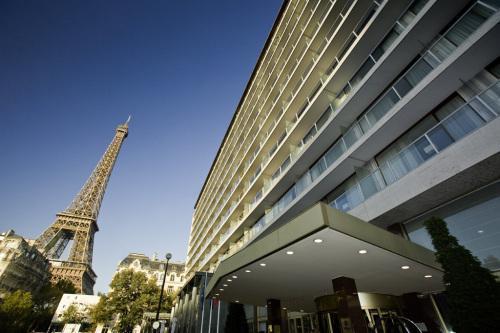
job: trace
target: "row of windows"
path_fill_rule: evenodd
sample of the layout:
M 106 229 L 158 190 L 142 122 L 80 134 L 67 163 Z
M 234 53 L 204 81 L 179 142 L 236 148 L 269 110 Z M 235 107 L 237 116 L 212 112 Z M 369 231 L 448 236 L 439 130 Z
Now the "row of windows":
M 354 143 L 352 136 L 353 131 L 349 130 L 341 139 L 337 141 L 323 157 L 307 172 L 298 181 L 289 191 L 282 196 L 269 212 L 261 217 L 257 222 L 252 229 L 252 234 L 258 234 L 263 228 L 266 225 L 282 212 L 294 198 L 313 182 L 326 168 L 326 166 L 332 164 L 348 147 Z M 367 74 L 366 65 L 369 61 L 373 61 L 373 55 L 370 55 L 365 63 L 361 68 L 346 85 L 349 89 L 344 88 L 338 95 L 333 104 L 329 106 L 303 138 L 301 143 L 305 144 L 309 142 L 316 134 L 331 118 L 335 111 L 339 109 L 349 93 L 353 91 L 351 82 L 359 84 L 362 79 L 355 79 L 361 77 L 360 73 Z M 397 38 L 389 38 L 389 36 L 393 36 L 395 31 L 399 30 L 398 37 L 402 32 L 399 27 L 401 26 L 400 19 L 395 23 L 394 27 L 374 50 L 379 50 L 383 49 L 385 53 Z M 406 24 L 404 28 L 408 27 L 410 21 L 408 17 L 414 18 L 419 11 L 427 1 L 421 0 L 416 2 L 402 15 Z M 339 61 L 337 60 L 333 62 L 332 69 L 336 66 Z M 378 59 L 383 55 L 379 54 Z M 360 70 L 364 68 L 363 72 Z M 375 64 L 373 63 L 370 68 Z
M 227 201 L 227 200 L 232 194 L 234 190 L 237 186 L 241 184 L 239 178 L 227 195 L 222 199 L 222 203 L 218 205 L 212 204 L 212 208 L 211 213 L 206 216 L 201 216 L 199 220 L 203 220 L 207 221 L 211 218 L 218 215 Z M 298 54 L 298 57 L 296 58 L 295 65 L 290 69 L 290 74 L 286 76 L 288 81 L 288 79 L 295 69 L 299 65 L 307 50 L 307 44 L 304 38 L 303 41 L 303 46 L 304 46 Z M 264 136 L 266 140 L 276 125 L 277 119 L 274 119 L 274 122 L 270 124 L 268 130 Z M 245 164 L 244 171 L 245 172 L 247 168 L 253 161 L 256 155 L 255 153 Z M 236 173 L 243 161 L 242 161 L 233 169 L 231 177 Z M 274 105 L 268 111 L 266 116 L 263 116 L 264 120 L 259 127 L 259 130 L 263 123 L 266 122 L 267 116 L 270 112 Z M 222 195 L 229 186 L 228 183 L 223 190 L 219 191 Z M 201 228 L 196 232 L 195 237 L 197 237 L 201 232 Z M 248 132 L 243 140 L 244 142 L 249 135 L 250 137 L 250 132 Z M 281 87 L 278 96 L 279 97 L 283 91 Z M 260 149 L 260 144 L 257 148 L 256 154 Z M 288 63 L 290 59 L 287 59 L 284 63 Z M 329 11 L 325 9 L 325 14 Z M 259 175 L 254 174 L 254 177 Z M 242 192 L 246 191 L 243 188 Z M 265 141 L 264 138 L 261 143 Z M 281 71 L 279 75 L 282 75 Z M 250 185 L 252 182 L 250 180 Z M 199 223 L 195 223 L 199 225 Z M 280 110 L 283 111 L 283 109 Z
M 252 228 L 252 232 L 256 234 L 260 232 L 264 226 L 268 224 L 284 211 L 286 207 L 331 165 L 355 142 L 357 142 L 364 132 L 369 129 L 399 101 L 409 90 L 402 89 L 398 90 L 395 88 L 404 86 L 401 82 L 407 83 L 413 87 L 417 85 L 432 69 L 432 68 L 425 58 L 430 54 L 426 52 L 423 57 L 418 58 L 412 67 L 401 76 L 392 87 L 389 88 L 356 122 L 311 168 L 311 169 L 302 176 L 289 191 L 282 196 L 269 212 L 262 217 Z M 483 2 L 476 2 L 466 13 L 458 19 L 452 27 L 445 32 L 444 37 L 454 33 L 462 35 L 465 34 L 470 35 L 490 16 L 499 9 L 485 5 Z M 442 37 L 440 37 L 433 47 L 439 44 Z M 463 36 L 460 40 L 463 42 L 467 38 Z M 470 17 L 474 18 L 472 21 Z
M 345 211 L 350 210 L 382 189 L 398 180 L 447 147 L 497 117 L 500 111 L 500 66 L 497 62 L 477 75 L 439 106 L 416 124 L 409 130 L 362 168 L 358 169 L 356 173 L 328 195 L 326 201 L 336 208 Z
M 288 133 L 285 130 L 279 137 L 277 141 L 264 156 L 263 162 L 259 165 L 261 166 L 266 163 L 268 159 L 272 156 L 286 137 Z M 281 119 L 282 114 L 286 106 L 285 106 L 280 110 L 282 111 L 274 120 L 265 136 L 265 137 L 269 136 L 274 129 L 276 125 Z M 247 183 L 243 191 L 254 182 L 260 174 L 263 168 L 258 167 L 255 173 L 251 177 L 249 183 Z M 306 66 L 305 72 L 302 76 L 302 80 L 299 80 L 299 86 L 301 85 L 304 79 L 312 68 L 316 61 L 313 59 L 308 66 Z M 258 154 L 260 150 L 260 145 L 258 146 L 245 165 L 250 165 Z M 295 117 L 295 121 L 300 118 L 305 110 L 309 106 L 307 102 L 299 111 Z M 317 93 L 321 87 L 320 83 L 314 90 L 310 96 L 308 100 L 312 100 Z M 351 8 L 351 4 L 346 4 L 345 8 L 345 12 Z M 220 212 L 224 204 L 223 202 L 218 210 L 217 208 L 217 212 Z M 287 105 L 291 102 L 291 98 L 284 103 Z M 228 216 L 230 212 L 224 214 L 223 218 Z M 257 200 L 258 199 L 260 191 L 256 195 Z M 191 248 L 191 252 L 195 250 L 195 248 Z M 292 98 L 294 96 L 293 91 L 291 95 Z M 255 202 L 255 198 L 251 202 Z M 364 18 L 364 21 L 369 21 Z M 233 186 L 232 189 L 233 189 L 237 186 Z M 201 232 L 201 230 L 197 233 Z
M 283 39 L 282 38 L 285 34 L 286 30 L 290 28 L 296 33 L 299 20 L 308 21 L 310 17 L 314 12 L 313 10 L 307 11 L 305 12 L 306 7 L 304 1 L 297 1 L 294 5 L 292 14 L 286 24 L 281 35 L 276 36 L 266 54 L 271 54 L 268 58 L 267 62 L 259 72 L 255 81 L 258 82 L 253 84 L 255 88 L 251 96 L 246 98 L 249 102 L 248 102 L 245 110 L 248 115 L 245 124 L 248 122 L 252 113 L 259 108 L 259 104 L 254 100 L 255 96 L 259 100 L 261 96 L 266 99 L 262 93 L 265 86 L 271 79 L 272 72 L 281 73 L 277 62 L 274 63 L 274 67 L 268 72 L 268 68 L 271 63 L 271 59 L 275 56 L 277 46 Z M 232 144 L 228 141 L 224 147 L 228 151 L 232 145 L 233 151 L 241 148 L 244 141 L 240 136 L 239 140 L 233 139 L 234 140 Z M 204 212 L 208 208 L 206 207 L 215 206 L 206 204 L 206 199 L 208 199 L 208 195 L 202 197 L 198 205 L 205 207 Z M 217 174 L 212 176 L 215 179 L 220 179 L 223 171 L 229 168 L 222 168 L 222 162 Z M 241 118 L 238 123 L 233 126 L 233 133 L 238 133 L 237 128 L 243 123 L 243 119 Z M 213 186 L 217 185 L 213 181 L 209 189 L 208 187 L 204 193 L 213 193 Z M 225 159 L 224 163 L 231 161 L 235 153 L 234 152 Z M 285 46 L 282 46 L 279 60 L 285 58 L 281 53 L 283 53 Z M 271 85 L 273 87 L 279 75 L 277 73 Z M 195 213 L 195 217 L 198 218 L 200 210 L 198 209 Z M 292 32 L 289 32 L 287 42 L 290 39 Z M 263 73 L 269 73 L 269 76 L 264 77 Z M 295 19 L 295 23 L 291 24 L 293 16 Z M 285 61 L 281 65 L 282 68 L 287 61 Z M 216 193 L 223 193 L 219 189 Z M 298 44 L 298 40 L 295 45 L 291 48 L 293 48 Z M 239 147 L 236 148 L 237 143 L 239 143 Z M 252 110 L 248 109 L 252 106 Z M 244 114 L 242 110 L 240 114 Z
M 390 36 L 399 36 L 403 29 L 407 28 L 409 24 L 420 10 L 422 9 L 426 1 L 416 1 L 395 25 L 395 27 L 381 43 L 367 61 L 374 61 L 371 59 L 380 59 L 381 55 L 381 50 L 387 50 L 395 38 Z M 328 108 L 318 121 L 306 135 L 302 141 L 302 145 L 306 143 L 316 134 L 318 130 L 328 119 L 332 114 L 332 109 Z M 262 224 L 264 218 L 271 218 L 275 209 L 279 211 L 291 201 L 295 196 L 293 191 L 288 191 L 274 207 L 270 214 L 266 214 L 255 226 L 257 228 Z M 276 179 L 290 163 L 290 154 L 283 162 L 273 175 L 272 180 Z M 353 77 L 351 86 L 360 82 L 360 73 L 366 74 L 368 66 L 364 65 L 358 73 Z M 318 168 L 312 170 L 312 177 L 315 178 L 324 171 L 323 165 L 319 163 Z M 262 190 L 260 190 L 251 202 L 252 206 L 256 204 L 262 197 Z M 357 138 L 347 135 L 346 139 L 348 143 L 352 144 Z M 374 11 L 370 11 L 362 22 L 368 22 Z M 345 44 L 342 50 L 347 50 L 354 41 Z M 337 102 L 343 98 L 342 93 L 338 95 Z M 358 30 L 360 31 L 365 27 L 362 25 L 358 25 Z M 357 134 L 350 131 L 346 134 Z M 314 91 L 319 91 L 320 86 Z M 334 62 L 334 67 L 338 61 Z M 309 182 L 312 180 L 309 177 Z M 342 51 L 340 53 L 346 53 Z
M 313 90 L 312 94 L 306 99 L 306 102 L 303 107 L 299 109 L 294 119 L 294 123 L 300 118 L 309 107 L 311 102 L 319 92 L 323 85 L 320 81 L 317 86 Z M 378 4 L 374 3 L 373 7 L 361 18 L 360 22 L 357 26 L 358 33 L 363 30 L 366 25 L 374 14 Z M 288 155 L 284 160 L 279 168 L 274 173 L 270 180 L 273 181 L 291 164 L 291 155 Z M 270 188 L 270 184 L 264 184 L 263 187 L 256 194 L 250 203 L 250 210 L 262 197 L 263 191 Z M 277 144 L 273 145 L 269 154 L 274 154 L 281 143 L 286 137 L 288 133 L 286 130 L 280 137 Z M 344 43 L 344 47 L 340 51 L 338 57 L 342 58 L 355 40 L 350 41 L 349 39 Z M 261 173 L 262 169 L 259 167 L 251 179 L 252 183 Z M 352 3 L 346 3 L 343 11 L 345 15 L 351 8 Z M 313 59 L 310 64 L 310 65 L 306 67 L 308 73 L 311 70 L 316 60 Z M 281 114 L 274 120 L 274 124 L 281 120 Z M 265 164 L 269 157 L 269 155 L 265 155 L 263 164 Z M 212 251 L 204 256 L 209 258 L 212 252 Z M 358 34 L 354 34 L 355 39 L 358 38 Z M 223 218 L 226 217 L 230 214 L 224 214 Z M 200 251 L 199 255 L 206 252 Z M 217 230 L 213 234 L 218 235 Z M 291 102 L 287 100 L 285 104 Z M 223 224 L 224 220 L 220 222 Z
M 290 71 L 288 75 L 286 75 L 287 81 L 291 75 L 294 71 L 301 61 L 300 61 L 304 56 L 307 50 L 308 51 L 306 42 L 301 49 L 297 58 L 296 65 Z M 300 87 L 304 79 L 307 75 L 312 67 L 315 63 L 314 58 L 305 69 L 302 75 L 302 80 L 299 80 L 298 83 L 297 88 Z M 318 20 L 317 29 L 322 25 L 320 24 L 329 12 L 333 4 L 330 3 L 326 6 L 329 8 L 323 8 L 322 15 Z M 282 113 L 287 106 L 291 101 L 295 95 L 293 88 L 291 93 L 284 103 L 284 106 L 280 110 Z M 351 7 L 352 7 L 353 1 L 348 1 L 344 6 L 344 9 L 340 15 L 342 18 Z M 278 116 L 270 126 L 268 130 L 264 136 L 267 137 L 274 128 L 275 125 L 280 118 L 278 114 Z M 279 89 L 279 94 L 277 94 L 275 99 L 280 96 L 284 90 L 284 86 Z M 224 201 L 218 210 L 216 214 L 211 214 L 214 216 L 218 215 L 224 204 Z M 253 157 L 246 163 L 250 164 L 253 160 Z M 271 110 L 274 106 L 275 102 L 271 108 Z M 271 113 L 269 109 L 268 114 Z M 295 45 L 291 48 L 295 48 Z M 274 147 L 277 148 L 276 144 Z M 272 148 L 271 153 L 272 155 Z

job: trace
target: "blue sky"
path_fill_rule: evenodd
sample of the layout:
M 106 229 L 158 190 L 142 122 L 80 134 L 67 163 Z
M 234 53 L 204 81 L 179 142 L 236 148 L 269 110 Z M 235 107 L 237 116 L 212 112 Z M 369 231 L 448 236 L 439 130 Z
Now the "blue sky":
M 100 231 L 96 234 L 93 267 L 98 276 L 95 291 L 105 291 L 118 262 L 130 252 L 141 252 L 147 254 L 172 252 L 174 260 L 185 260 L 193 206 L 220 143 L 281 5 L 281 0 L 228 1 L 181 0 L 31 1 L 9 0 L 0 3 L 0 230 L 14 229 L 27 238 L 36 238 L 72 200 L 91 172 L 114 135 L 115 127 L 131 114 L 130 133 L 124 144 L 108 186 L 99 217 Z

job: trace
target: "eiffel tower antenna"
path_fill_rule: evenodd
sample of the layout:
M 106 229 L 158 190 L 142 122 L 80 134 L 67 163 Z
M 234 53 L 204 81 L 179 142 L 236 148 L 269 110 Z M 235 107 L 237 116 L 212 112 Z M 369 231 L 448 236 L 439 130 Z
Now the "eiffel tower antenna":
M 131 119 L 130 115 L 126 123 L 118 126 L 114 137 L 101 159 L 80 191 L 67 208 L 56 215 L 55 221 L 36 239 L 35 244 L 40 251 L 50 260 L 51 265 L 52 283 L 64 279 L 71 281 L 80 293 L 93 294 L 93 287 L 97 276 L 92 269 L 92 262 L 94 235 L 98 230 L 97 220 L 108 181 L 122 144 L 128 133 L 128 124 Z M 68 259 L 60 261 L 60 257 L 71 240 L 73 240 Z

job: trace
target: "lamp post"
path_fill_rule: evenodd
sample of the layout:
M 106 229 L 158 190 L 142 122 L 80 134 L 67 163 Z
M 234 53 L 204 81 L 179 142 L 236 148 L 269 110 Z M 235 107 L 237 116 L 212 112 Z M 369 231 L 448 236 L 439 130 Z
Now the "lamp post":
M 160 292 L 160 296 L 157 310 L 156 317 L 155 321 L 158 322 L 159 320 L 159 315 L 162 302 L 163 292 L 166 278 L 169 260 L 171 259 L 172 255 L 171 253 L 167 253 L 166 256 L 167 261 L 163 278 L 162 286 Z

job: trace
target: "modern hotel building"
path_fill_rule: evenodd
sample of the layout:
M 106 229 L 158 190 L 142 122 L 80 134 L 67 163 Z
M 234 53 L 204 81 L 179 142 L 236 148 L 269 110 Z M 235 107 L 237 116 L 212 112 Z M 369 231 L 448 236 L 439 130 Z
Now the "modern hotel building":
M 448 326 L 441 266 L 435 262 L 431 241 L 422 223 L 432 215 L 445 219 L 452 234 L 492 271 L 500 268 L 500 0 L 292 0 L 284 2 L 195 204 L 186 265 L 186 285 L 173 311 L 178 332 L 223 332 L 232 304 L 243 303 L 250 332 L 367 332 L 368 327 L 384 331 L 384 317 L 402 314 L 416 322 L 422 331 L 445 332 L 453 329 Z

